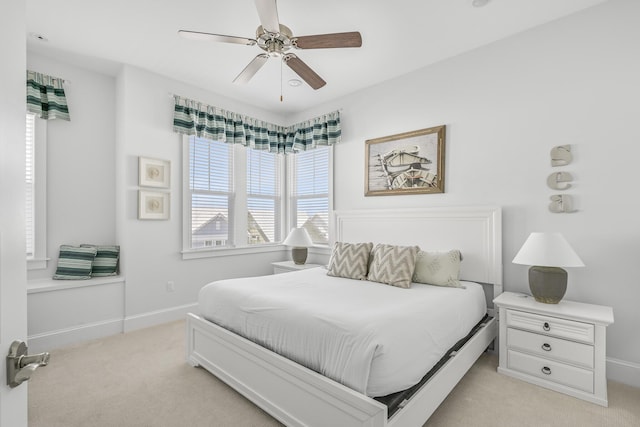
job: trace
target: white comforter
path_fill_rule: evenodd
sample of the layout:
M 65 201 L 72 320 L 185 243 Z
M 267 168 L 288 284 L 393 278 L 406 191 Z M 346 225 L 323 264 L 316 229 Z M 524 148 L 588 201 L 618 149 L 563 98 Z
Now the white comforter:
M 463 282 L 467 288 L 448 288 L 414 283 L 409 290 L 373 282 L 346 279 L 327 276 L 325 268 L 315 268 L 295 272 L 259 277 L 223 280 L 211 283 L 202 288 L 199 295 L 199 305 L 203 317 L 317 372 L 371 397 L 382 396 L 408 388 L 417 383 L 457 341 L 464 337 L 486 312 L 484 292 L 478 283 Z

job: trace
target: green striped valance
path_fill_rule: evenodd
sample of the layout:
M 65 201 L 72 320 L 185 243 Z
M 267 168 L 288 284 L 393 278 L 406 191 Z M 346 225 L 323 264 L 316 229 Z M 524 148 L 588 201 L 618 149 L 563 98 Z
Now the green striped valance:
M 307 121 L 289 126 L 280 126 L 184 98 L 174 95 L 175 101 L 173 127 L 174 132 L 230 143 L 235 143 L 260 150 L 264 150 L 276 153 L 289 153 L 295 151 L 304 151 L 321 146 L 332 145 L 340 141 L 341 131 L 339 110 Z
M 63 80 L 36 72 L 27 70 L 27 110 L 46 120 L 53 119 L 61 119 L 69 122 L 70 118 L 66 98 L 63 86 Z

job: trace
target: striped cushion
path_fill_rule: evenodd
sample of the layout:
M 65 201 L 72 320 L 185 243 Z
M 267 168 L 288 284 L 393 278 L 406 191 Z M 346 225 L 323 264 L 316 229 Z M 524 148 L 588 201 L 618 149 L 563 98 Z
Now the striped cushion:
M 96 247 L 76 247 L 68 245 L 61 245 L 56 272 L 52 279 L 72 280 L 77 279 L 91 279 L 92 264 L 96 254 Z
M 333 248 L 331 256 L 329 261 L 327 275 L 332 276 L 361 280 L 365 280 L 367 276 L 370 253 L 373 246 L 373 243 L 353 243 L 335 242 Z
M 398 246 L 383 244 L 378 244 L 373 248 L 372 255 L 372 261 L 369 269 L 368 280 L 387 284 L 403 288 L 410 288 L 415 267 L 416 256 L 419 250 L 419 246 Z
M 118 274 L 118 267 L 120 247 L 116 245 L 96 245 L 84 244 L 80 247 L 93 247 L 97 250 L 92 267 L 92 277 L 100 277 L 113 276 Z
M 452 250 L 447 252 L 430 252 L 420 251 L 417 256 L 415 269 L 413 277 L 413 282 L 450 287 L 463 287 L 459 280 L 460 264 L 462 256 L 459 250 Z

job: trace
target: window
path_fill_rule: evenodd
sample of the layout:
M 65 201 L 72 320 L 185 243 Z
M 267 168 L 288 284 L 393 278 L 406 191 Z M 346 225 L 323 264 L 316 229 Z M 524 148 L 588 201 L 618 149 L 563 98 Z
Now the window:
M 281 189 L 280 168 L 281 156 L 264 151 L 249 149 L 245 149 L 246 153 L 247 167 L 246 179 L 247 183 L 247 207 L 248 213 L 247 226 L 248 245 L 279 242 L 281 239 L 280 221 L 281 215 Z
M 329 213 L 332 208 L 331 197 L 332 175 L 331 148 L 323 147 L 286 156 L 248 148 L 237 144 L 229 144 L 191 136 L 184 136 L 185 177 L 184 192 L 184 236 L 183 249 L 187 258 L 205 256 L 194 254 L 200 250 L 239 248 L 264 248 L 282 241 L 287 231 L 293 227 L 306 227 L 315 244 L 328 245 Z M 285 157 L 289 178 L 285 184 L 284 175 Z M 284 206 L 289 206 L 288 221 L 285 221 Z M 287 194 L 287 201 L 282 195 Z
M 189 187 L 190 201 L 190 240 L 188 248 L 193 249 L 215 246 L 225 246 L 233 241 L 234 211 L 234 196 L 233 177 L 234 153 L 233 146 L 224 143 L 193 137 L 189 137 Z
M 332 149 L 328 147 L 321 147 L 311 150 L 297 153 L 290 156 L 289 167 L 290 197 L 291 217 L 291 227 L 302 227 L 306 229 L 314 244 L 327 245 L 329 240 L 329 213 L 332 209 L 331 194 L 330 190 L 332 185 L 332 166 L 331 157 Z
M 185 206 L 185 216 L 186 220 L 184 251 L 207 248 L 242 247 L 272 244 L 281 241 L 282 227 L 282 201 L 281 180 L 283 156 L 262 151 L 249 149 L 237 144 L 229 144 L 191 136 L 187 137 L 189 185 L 185 192 L 189 201 Z
M 46 120 L 39 119 L 33 113 L 26 113 L 25 153 L 25 198 L 26 204 L 25 208 L 26 226 L 26 255 L 28 269 L 39 269 L 46 268 L 46 163 Z

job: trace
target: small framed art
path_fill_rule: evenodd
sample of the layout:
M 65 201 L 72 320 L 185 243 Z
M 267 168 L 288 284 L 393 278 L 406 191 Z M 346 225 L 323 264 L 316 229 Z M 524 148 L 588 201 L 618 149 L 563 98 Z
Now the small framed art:
M 138 190 L 138 219 L 151 220 L 165 220 L 169 219 L 170 195 L 168 192 L 157 192 L 142 190 Z
M 164 160 L 141 157 L 139 157 L 139 185 L 147 187 L 169 188 L 170 180 L 170 163 L 168 160 Z

